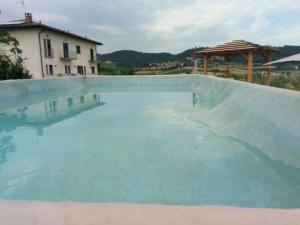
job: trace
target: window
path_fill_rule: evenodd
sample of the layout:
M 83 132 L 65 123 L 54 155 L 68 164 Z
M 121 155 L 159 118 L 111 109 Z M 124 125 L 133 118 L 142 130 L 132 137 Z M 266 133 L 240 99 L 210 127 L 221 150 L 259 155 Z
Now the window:
M 91 68 L 91 73 L 94 74 L 95 74 L 95 67 L 93 65 Z
M 90 60 L 93 61 L 94 61 L 94 49 L 90 49 Z
M 49 75 L 53 75 L 54 74 L 53 65 L 46 65 L 46 74 Z
M 69 97 L 71 98 L 68 98 L 68 108 L 71 108 L 73 105 L 73 98 Z
M 51 40 L 49 39 L 44 39 L 44 47 L 45 57 L 53 57 L 53 52 L 51 46 Z
M 56 101 L 53 101 L 49 102 L 50 113 L 51 112 L 52 113 L 57 111 L 56 105 Z
M 71 74 L 71 69 L 70 65 L 65 65 L 65 74 Z
M 77 54 L 81 54 L 81 47 L 78 45 L 77 44 L 76 49 Z
M 80 103 L 84 103 L 85 101 L 84 96 L 80 96 Z
M 68 43 L 63 43 L 63 57 L 65 58 L 69 58 L 69 48 Z
M 83 75 L 84 74 L 83 67 L 84 66 L 77 66 L 77 73 L 81 75 Z
M 53 75 L 54 74 L 53 65 L 48 65 L 49 69 L 49 75 Z
M 85 75 L 86 73 L 86 67 L 84 66 L 77 66 L 77 73 L 81 75 Z

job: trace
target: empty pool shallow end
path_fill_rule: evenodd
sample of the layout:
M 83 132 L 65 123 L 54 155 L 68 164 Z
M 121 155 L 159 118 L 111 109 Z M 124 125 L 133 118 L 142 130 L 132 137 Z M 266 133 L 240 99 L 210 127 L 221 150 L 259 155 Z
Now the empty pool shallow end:
M 253 209 L 225 207 L 203 206 L 173 206 L 151 205 L 112 204 L 78 203 L 71 203 L 63 202 L 59 203 L 45 202 L 19 201 L 12 201 L 0 200 L 0 218 L 1 224 L 10 225 L 36 225 L 40 224 L 47 225 L 95 225 L 103 224 L 107 225 L 126 224 L 144 224 L 151 225 L 170 224 L 175 225 L 187 224 L 191 225 L 196 224 L 208 225 L 212 224 L 229 225 L 241 224 L 254 225 L 258 224 L 271 225 L 294 225 L 299 224 L 300 218 L 300 209 L 287 210 L 275 209 Z

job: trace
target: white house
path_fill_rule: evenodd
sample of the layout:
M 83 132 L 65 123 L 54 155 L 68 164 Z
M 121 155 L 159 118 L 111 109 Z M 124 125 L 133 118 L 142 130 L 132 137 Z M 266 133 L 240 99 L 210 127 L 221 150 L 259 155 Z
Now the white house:
M 39 103 L 35 103 L 30 105 L 16 107 L 10 109 L 1 115 L 7 121 L 14 120 L 13 126 L 17 127 L 22 126 L 31 127 L 36 130 L 38 134 L 43 134 L 44 129 L 56 123 L 97 107 L 101 106 L 105 104 L 100 98 L 100 94 L 87 93 L 89 94 L 82 94 L 77 96 L 69 97 L 63 97 L 54 99 L 50 101 L 44 101 Z M 4 123 L 3 125 L 4 129 L 5 127 Z
M 83 75 L 86 74 L 97 74 L 97 61 L 96 63 L 97 46 L 103 43 L 72 33 L 37 22 L 33 21 L 31 13 L 25 13 L 25 19 L 9 22 L 4 24 L 0 24 L 0 29 L 6 29 L 10 35 L 16 38 L 20 43 L 20 48 L 22 49 L 25 60 L 25 67 L 34 78 L 46 78 L 52 76 L 61 76 L 77 74 Z

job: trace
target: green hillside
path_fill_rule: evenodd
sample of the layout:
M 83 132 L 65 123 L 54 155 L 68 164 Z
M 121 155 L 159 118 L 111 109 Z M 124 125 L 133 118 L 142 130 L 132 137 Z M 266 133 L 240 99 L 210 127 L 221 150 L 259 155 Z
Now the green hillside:
M 177 59 L 176 55 L 175 55 L 168 53 L 144 53 L 135 51 L 125 50 L 121 50 L 123 51 L 119 51 L 107 54 L 104 54 L 100 56 L 100 60 L 103 61 L 111 61 L 120 67 L 142 67 L 146 66 L 150 63 L 156 63 L 168 61 L 172 61 Z
M 108 54 L 98 55 L 98 57 L 102 62 L 107 61 L 111 61 L 119 67 L 132 67 L 137 68 L 144 67 L 152 63 L 159 63 L 178 60 L 183 61 L 188 57 L 192 57 L 194 52 L 198 50 L 205 48 L 203 47 L 199 47 L 197 48 L 189 49 L 181 53 L 177 54 L 165 53 L 166 52 L 160 53 L 144 53 L 135 51 L 127 50 L 123 50 L 114 52 Z M 277 47 L 281 52 L 273 54 L 273 60 L 289 56 L 295 54 L 300 53 L 300 46 L 289 46 L 288 45 L 281 47 Z M 255 56 L 255 63 L 265 63 L 264 59 L 259 56 Z M 236 62 L 246 62 L 242 57 L 237 57 L 233 60 Z

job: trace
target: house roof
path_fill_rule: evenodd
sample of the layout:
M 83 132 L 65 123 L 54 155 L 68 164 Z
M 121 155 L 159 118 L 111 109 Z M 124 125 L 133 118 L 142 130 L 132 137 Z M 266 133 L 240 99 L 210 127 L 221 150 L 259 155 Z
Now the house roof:
M 23 28 L 27 29 L 32 28 L 40 28 L 50 30 L 59 33 L 63 34 L 77 38 L 87 41 L 91 42 L 97 45 L 103 45 L 102 43 L 76 34 L 66 31 L 50 26 L 41 23 L 35 22 L 28 22 L 25 20 L 16 20 L 18 21 L 14 21 L 2 23 L 0 25 L 0 29 L 12 29 Z
M 268 65 L 280 63 L 291 62 L 300 62 L 300 53 L 295 55 L 294 55 L 284 58 L 277 60 L 263 65 Z
M 265 46 L 263 46 L 242 40 L 233 40 L 235 41 L 228 42 L 217 46 L 212 48 L 207 48 L 203 50 L 195 52 L 196 55 L 207 54 L 220 55 L 218 54 L 222 55 L 225 53 L 235 53 L 240 52 L 244 50 L 263 51 L 269 51 L 274 52 L 279 50 L 277 49 Z

